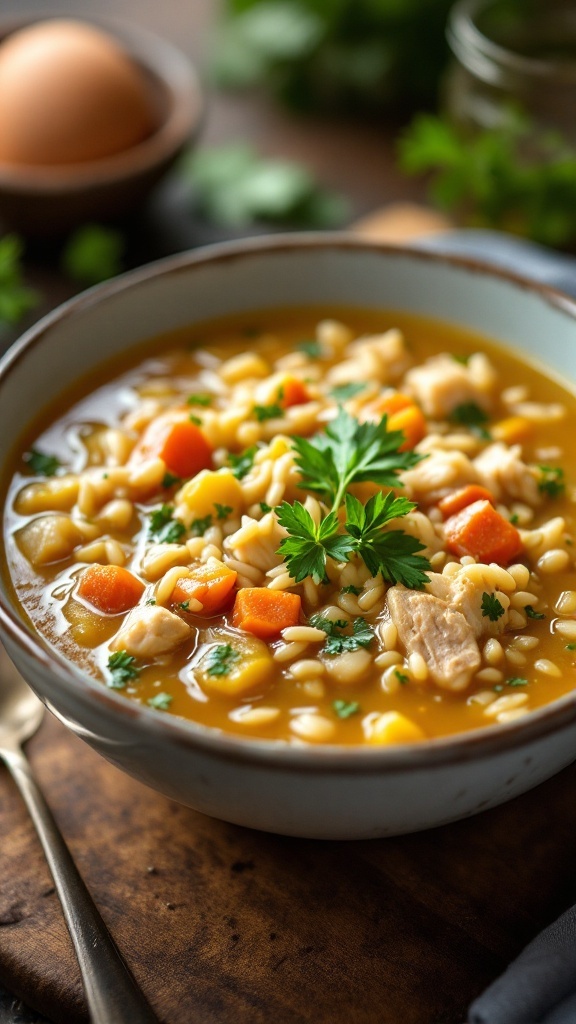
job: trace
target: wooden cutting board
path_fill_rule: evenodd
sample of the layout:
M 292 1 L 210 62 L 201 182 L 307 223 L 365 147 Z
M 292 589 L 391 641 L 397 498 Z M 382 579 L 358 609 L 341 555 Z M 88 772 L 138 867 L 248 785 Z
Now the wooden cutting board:
M 412 836 L 358 843 L 305 841 L 263 834 L 212 820 L 157 795 L 108 764 L 49 715 L 28 748 L 29 757 L 79 867 L 109 927 L 163 1024 L 305 1024 L 462 1024 L 469 1001 L 495 977 L 533 935 L 576 899 L 574 805 L 576 765 L 514 802 L 464 822 Z M 59 1024 L 87 1022 L 78 970 L 45 862 L 23 805 L 6 771 L 0 768 L 0 982 Z

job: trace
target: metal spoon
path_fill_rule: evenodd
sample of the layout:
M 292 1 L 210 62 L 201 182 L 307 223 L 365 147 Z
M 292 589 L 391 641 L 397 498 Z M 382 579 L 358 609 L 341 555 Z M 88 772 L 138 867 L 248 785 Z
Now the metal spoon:
M 8 768 L 29 810 L 51 871 L 77 957 L 93 1024 L 158 1024 L 158 1020 L 126 965 L 79 874 L 51 812 L 33 777 L 30 766 L 22 751 L 22 745 L 36 732 L 43 718 L 44 708 L 0 648 L 2 675 L 0 679 L 0 758 Z

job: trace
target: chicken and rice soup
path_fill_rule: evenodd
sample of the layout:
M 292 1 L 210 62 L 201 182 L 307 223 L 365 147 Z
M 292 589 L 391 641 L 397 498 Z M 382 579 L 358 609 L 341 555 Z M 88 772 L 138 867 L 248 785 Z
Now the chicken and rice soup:
M 82 384 L 35 424 L 16 454 L 5 503 L 5 568 L 24 617 L 65 656 L 130 700 L 236 734 L 308 744 L 389 744 L 410 742 L 515 720 L 574 688 L 576 677 L 575 487 L 569 472 L 570 438 L 576 436 L 575 395 L 509 351 L 450 326 L 394 314 L 303 310 L 268 312 L 233 326 L 225 321 L 155 339 L 132 360 Z

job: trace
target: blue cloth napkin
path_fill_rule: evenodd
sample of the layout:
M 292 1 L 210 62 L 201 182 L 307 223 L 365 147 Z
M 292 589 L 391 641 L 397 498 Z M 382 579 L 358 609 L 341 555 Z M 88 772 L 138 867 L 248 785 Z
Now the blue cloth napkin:
M 468 1024 L 576 1024 L 576 907 L 572 907 L 531 942 L 510 966 L 468 1009 Z M 543 247 L 488 230 L 465 230 L 423 239 L 418 244 L 424 248 L 449 254 L 478 258 L 536 281 L 558 289 L 576 298 L 576 258 L 554 252 Z

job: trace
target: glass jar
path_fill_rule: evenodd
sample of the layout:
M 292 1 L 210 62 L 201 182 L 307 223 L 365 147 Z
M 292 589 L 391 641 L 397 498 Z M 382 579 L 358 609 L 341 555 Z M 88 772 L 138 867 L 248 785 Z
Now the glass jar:
M 470 130 L 504 128 L 520 115 L 528 119 L 535 141 L 544 133 L 556 132 L 570 147 L 576 148 L 576 0 L 461 0 L 453 7 L 448 23 L 447 35 L 455 60 L 446 80 L 444 102 L 445 111 L 451 119 Z

